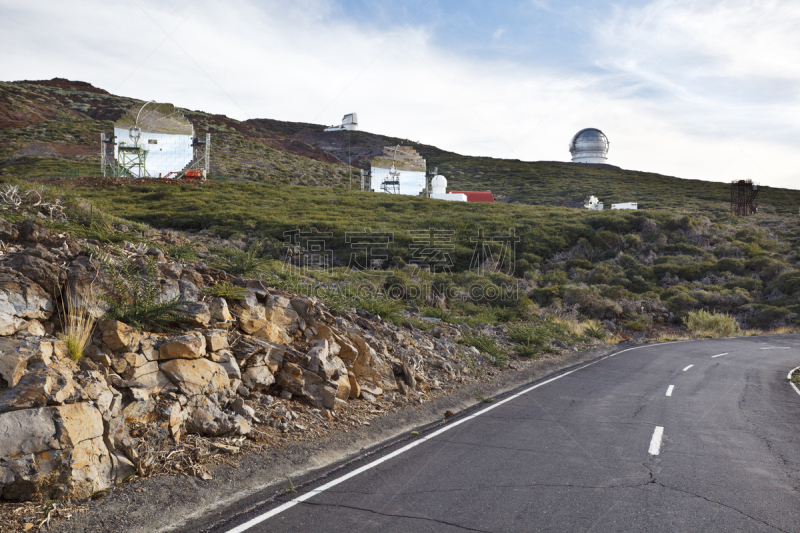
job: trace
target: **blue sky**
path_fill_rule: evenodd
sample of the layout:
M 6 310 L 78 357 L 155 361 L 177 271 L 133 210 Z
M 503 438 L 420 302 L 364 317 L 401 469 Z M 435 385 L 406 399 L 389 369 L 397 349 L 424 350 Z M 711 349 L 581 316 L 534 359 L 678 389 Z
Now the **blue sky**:
M 111 92 L 224 114 L 240 119 L 265 117 L 283 120 L 335 124 L 345 113 L 358 112 L 362 129 L 424 142 L 465 154 L 532 160 L 569 160 L 567 146 L 572 134 L 585 127 L 600 127 L 611 139 L 609 164 L 687 178 L 723 181 L 750 177 L 763 184 L 800 188 L 800 154 L 794 141 L 800 137 L 800 2 L 789 0 L 487 1 L 465 0 L 296 0 L 292 2 L 272 0 L 128 0 L 120 2 L 93 0 L 23 2 L 0 0 L 0 78 L 7 80 L 63 77 L 88 81 Z

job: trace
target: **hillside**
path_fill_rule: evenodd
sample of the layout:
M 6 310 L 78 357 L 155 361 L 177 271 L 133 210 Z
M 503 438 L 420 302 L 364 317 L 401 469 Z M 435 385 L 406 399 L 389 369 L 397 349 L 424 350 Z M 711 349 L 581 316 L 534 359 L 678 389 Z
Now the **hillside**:
M 641 209 L 660 209 L 719 214 L 729 211 L 729 186 L 724 183 L 687 180 L 651 173 L 612 168 L 593 168 L 560 162 L 531 162 L 464 156 L 432 146 L 367 132 L 323 132 L 325 126 L 263 119 L 241 121 L 178 107 L 194 125 L 197 133 L 212 133 L 211 178 L 217 180 L 242 180 L 274 184 L 348 187 L 350 171 L 346 162 L 358 168 L 368 168 L 370 159 L 381 153 L 384 146 L 403 144 L 412 146 L 428 160 L 428 168 L 438 167 L 453 189 L 491 190 L 497 199 L 504 202 L 571 207 L 580 207 L 584 198 L 592 193 L 606 203 L 637 201 Z M 0 82 L 0 177 L 28 178 L 34 176 L 81 175 L 90 176 L 99 174 L 99 132 L 110 131 L 112 123 L 132 107 L 143 105 L 142 101 L 114 95 L 83 82 L 56 79 L 47 81 Z M 800 200 L 800 191 L 762 187 L 760 194 L 760 212 L 781 215 L 796 215 Z

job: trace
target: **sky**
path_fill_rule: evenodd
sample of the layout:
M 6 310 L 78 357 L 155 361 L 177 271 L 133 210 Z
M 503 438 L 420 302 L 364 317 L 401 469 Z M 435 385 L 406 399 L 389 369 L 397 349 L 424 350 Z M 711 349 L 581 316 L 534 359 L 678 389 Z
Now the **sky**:
M 357 112 L 362 130 L 409 139 L 464 154 L 537 161 L 569 161 L 569 139 L 583 127 L 600 128 L 610 139 L 609 163 L 625 168 L 681 177 L 725 182 L 749 178 L 763 185 L 800 189 L 800 55 L 800 3 L 795 0 L 381 0 L 188 0 L 22 1 L 0 0 L 0 80 L 62 78 L 85 81 L 117 94 L 246 119 L 262 118 L 336 125 L 345 113 Z

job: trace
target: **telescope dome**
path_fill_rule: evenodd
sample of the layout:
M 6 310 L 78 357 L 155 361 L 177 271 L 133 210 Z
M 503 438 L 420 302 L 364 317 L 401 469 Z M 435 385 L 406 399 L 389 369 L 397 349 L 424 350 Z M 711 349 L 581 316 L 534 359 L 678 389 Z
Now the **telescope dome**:
M 572 154 L 572 162 L 579 163 L 606 163 L 610 143 L 607 137 L 601 130 L 594 128 L 587 128 L 578 132 L 572 139 L 569 146 L 570 153 Z

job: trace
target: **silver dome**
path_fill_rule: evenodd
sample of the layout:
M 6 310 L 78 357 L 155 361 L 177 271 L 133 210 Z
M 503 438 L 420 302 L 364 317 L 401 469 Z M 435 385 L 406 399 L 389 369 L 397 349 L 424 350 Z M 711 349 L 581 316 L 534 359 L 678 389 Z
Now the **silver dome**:
M 569 147 L 573 162 L 584 163 L 606 163 L 610 143 L 607 137 L 601 130 L 594 128 L 587 128 L 578 132 L 571 140 Z

